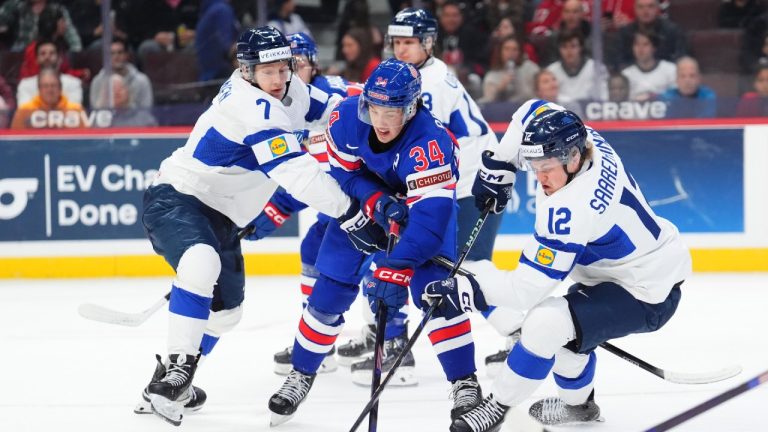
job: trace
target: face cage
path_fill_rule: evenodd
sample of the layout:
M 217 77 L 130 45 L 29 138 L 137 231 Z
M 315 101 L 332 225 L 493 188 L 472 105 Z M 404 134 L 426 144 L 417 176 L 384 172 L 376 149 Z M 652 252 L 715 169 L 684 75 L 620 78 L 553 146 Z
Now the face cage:
M 366 99 L 363 92 L 358 99 L 358 119 L 363 122 L 371 126 L 374 126 L 370 116 L 369 105 L 370 104 L 385 108 L 393 108 L 402 110 L 403 114 L 401 123 L 393 126 L 403 126 L 415 115 L 418 102 L 418 98 L 405 107 L 394 107 L 373 103 Z
M 566 165 L 572 161 L 580 152 L 578 146 L 571 146 L 557 152 L 551 153 L 542 157 L 533 157 L 529 158 L 521 155 L 520 160 L 520 169 L 524 171 L 538 172 L 543 171 L 547 171 L 553 168 Z M 552 163 L 548 163 L 542 166 L 539 162 L 546 161 L 550 159 L 556 159 Z M 537 166 L 533 166 L 535 162 Z

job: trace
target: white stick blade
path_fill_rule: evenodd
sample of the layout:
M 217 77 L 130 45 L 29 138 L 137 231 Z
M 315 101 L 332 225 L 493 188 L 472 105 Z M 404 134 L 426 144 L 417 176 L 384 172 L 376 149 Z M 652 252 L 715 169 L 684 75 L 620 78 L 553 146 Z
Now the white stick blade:
M 727 379 L 731 378 L 737 375 L 743 370 L 738 364 L 712 372 L 694 373 L 686 373 L 665 371 L 664 375 L 664 379 L 671 382 L 683 384 L 706 384 L 718 382 Z
M 87 304 L 81 304 L 78 308 L 78 313 L 84 318 L 95 321 L 118 325 L 134 327 L 138 326 L 146 321 L 147 317 L 140 313 L 126 313 L 117 311 L 93 304 L 85 303 Z

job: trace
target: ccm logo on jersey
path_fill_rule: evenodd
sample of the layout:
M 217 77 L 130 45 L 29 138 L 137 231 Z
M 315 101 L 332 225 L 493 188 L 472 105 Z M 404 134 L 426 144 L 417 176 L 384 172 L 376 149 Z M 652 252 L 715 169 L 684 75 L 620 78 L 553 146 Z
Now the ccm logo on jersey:
M 551 267 L 554 261 L 556 254 L 556 252 L 550 249 L 543 246 L 539 246 L 536 255 L 535 260 L 537 263 L 547 267 Z

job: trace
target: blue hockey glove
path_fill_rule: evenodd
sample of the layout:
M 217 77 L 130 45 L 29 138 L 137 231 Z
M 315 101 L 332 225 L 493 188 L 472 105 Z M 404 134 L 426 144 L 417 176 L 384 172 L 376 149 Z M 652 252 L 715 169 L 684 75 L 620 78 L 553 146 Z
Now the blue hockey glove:
M 428 307 L 432 302 L 442 300 L 438 306 L 436 311 L 435 316 L 442 316 L 449 320 L 454 318 L 465 312 L 485 311 L 489 307 L 481 290 L 477 281 L 470 274 L 465 277 L 461 276 L 437 281 L 430 282 L 425 288 L 422 298 L 422 307 Z
M 346 213 L 337 219 L 342 230 L 346 232 L 348 237 L 355 247 L 357 249 L 365 254 L 369 254 L 385 250 L 387 243 L 387 235 L 382 227 L 363 213 L 357 201 L 353 201 Z
M 408 290 L 414 270 L 396 262 L 390 262 L 384 259 L 374 272 L 373 277 L 368 283 L 364 289 L 364 294 L 367 296 L 371 309 L 375 314 L 378 310 L 379 300 L 383 301 L 387 308 L 387 321 L 391 320 L 397 314 L 398 310 L 406 304 L 408 296 Z
M 259 240 L 269 236 L 278 228 L 283 225 L 286 220 L 290 217 L 290 213 L 281 209 L 276 203 L 269 201 L 264 207 L 263 211 L 250 223 L 255 228 L 251 233 L 245 236 L 245 239 L 253 241 Z
M 383 193 L 379 191 L 371 195 L 365 202 L 364 211 L 367 216 L 374 220 L 386 230 L 390 228 L 390 222 L 393 221 L 401 226 L 405 226 L 408 215 L 408 208 L 406 204 L 401 202 L 395 197 Z
M 511 163 L 496 160 L 492 158 L 493 152 L 485 150 L 482 154 L 481 166 L 478 172 L 472 188 L 472 193 L 475 197 L 476 206 L 483 211 L 488 205 L 492 205 L 491 212 L 498 214 L 502 213 L 512 195 L 512 191 L 516 177 L 516 167 Z

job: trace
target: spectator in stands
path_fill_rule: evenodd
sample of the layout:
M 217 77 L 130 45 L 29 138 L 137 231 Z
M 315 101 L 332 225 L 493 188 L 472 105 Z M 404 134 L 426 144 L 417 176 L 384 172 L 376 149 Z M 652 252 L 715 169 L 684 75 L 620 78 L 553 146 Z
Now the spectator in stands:
M 195 28 L 199 14 L 199 0 L 131 0 L 126 10 L 124 26 L 129 32 L 129 43 L 137 54 L 139 63 L 143 65 L 147 56 L 151 53 L 179 51 L 183 51 L 192 53 L 194 49 Z
M 101 40 L 104 29 L 101 14 L 101 6 L 102 0 L 71 0 L 69 3 L 69 10 L 73 24 L 81 39 L 85 50 L 97 52 L 101 49 Z M 116 17 L 118 11 L 114 4 L 119 1 L 113 0 L 112 3 L 110 18 L 110 29 L 113 37 L 125 39 L 127 35 L 124 30 L 119 26 L 119 21 Z
M 0 74 L 0 129 L 4 129 L 8 127 L 11 119 L 11 115 L 16 108 L 16 102 L 11 88 Z
M 359 28 L 368 29 L 371 35 L 372 48 L 376 56 L 381 54 L 384 48 L 384 37 L 381 30 L 376 26 L 371 23 L 368 2 L 367 0 L 350 0 L 346 2 L 341 14 L 337 31 L 336 42 L 336 49 L 335 60 L 345 60 L 342 51 L 342 39 L 351 28 Z
M 48 0 L 7 0 L 0 7 L 0 27 L 15 28 L 14 41 L 10 51 L 22 52 L 37 36 L 38 26 L 37 27 L 38 18 L 43 11 L 47 8 L 59 9 L 66 23 L 66 32 L 64 37 L 71 52 L 80 52 L 82 49 L 82 44 L 79 36 L 75 28 L 72 23 L 68 10 L 63 6 L 57 3 L 49 3 Z
M 754 79 L 753 86 L 754 91 L 745 93 L 741 98 L 738 105 L 736 115 L 739 117 L 755 117 L 768 115 L 768 66 L 763 66 L 758 71 Z
M 658 95 L 662 94 L 675 85 L 676 77 L 676 68 L 675 64 L 665 60 L 658 60 L 655 55 L 658 44 L 658 37 L 649 30 L 639 28 L 635 35 L 632 48 L 634 59 L 634 64 L 622 70 L 622 74 L 629 80 L 629 99 L 636 101 L 645 101 L 654 99 Z
M 342 39 L 342 51 L 346 64 L 344 71 L 340 74 L 349 81 L 364 83 L 366 80 L 381 61 L 379 56 L 373 52 L 370 32 L 362 28 L 351 28 Z
M 299 14 L 295 14 L 295 4 L 293 0 L 273 0 L 273 4 L 268 18 L 269 20 L 267 24 L 277 29 L 283 34 L 289 34 L 301 32 L 311 35 L 310 31 Z
M 492 64 L 499 61 L 495 57 L 500 53 L 499 46 L 501 42 L 511 36 L 515 36 L 519 41 L 523 41 L 523 49 L 527 59 L 536 64 L 540 64 L 539 58 L 540 58 L 535 47 L 529 42 L 525 41 L 524 37 L 516 31 L 517 27 L 511 17 L 503 17 L 498 23 L 491 34 L 489 44 L 491 57 L 489 63 Z
M 37 43 L 35 54 L 40 71 L 44 68 L 53 68 L 59 71 L 61 60 L 56 45 L 51 41 L 41 41 Z M 81 104 L 83 91 L 82 88 L 82 83 L 80 79 L 66 73 L 62 73 L 59 79 L 63 87 L 63 94 L 73 103 Z M 17 103 L 21 105 L 33 99 L 38 92 L 38 74 L 21 80 L 17 88 Z
M 110 45 L 111 63 L 111 72 L 122 76 L 129 92 L 130 99 L 135 107 L 147 109 L 153 107 L 153 93 L 152 86 L 148 77 L 137 69 L 129 60 L 129 55 L 127 43 L 123 39 L 115 38 Z M 108 87 L 109 82 L 106 72 L 103 68 L 94 78 L 91 83 L 89 92 L 90 106 L 93 109 L 98 109 L 109 108 L 108 94 Z
M 752 19 L 758 17 L 765 12 L 765 4 L 759 0 L 724 0 L 720 6 L 718 19 L 719 27 L 724 28 L 746 28 Z
M 446 0 L 443 5 L 438 18 L 438 53 L 449 68 L 452 68 L 455 74 L 472 96 L 481 93 L 482 78 L 486 71 L 489 57 L 488 48 L 488 35 L 471 26 L 465 25 L 463 12 L 459 4 L 452 0 Z
M 560 93 L 557 78 L 549 69 L 542 69 L 534 75 L 534 91 L 537 98 L 542 99 L 556 103 L 576 113 L 580 116 L 583 112 L 580 105 L 575 101 Z
M 560 56 L 560 61 L 553 63 L 547 67 L 557 79 L 561 96 L 580 103 L 587 101 L 605 101 L 608 96 L 607 82 L 608 72 L 604 65 L 595 63 L 593 59 L 587 58 L 583 55 L 583 49 L 584 41 L 583 36 L 579 31 L 559 33 L 558 48 Z
M 562 5 L 562 9 L 560 22 L 556 26 L 546 37 L 545 43 L 541 45 L 544 52 L 540 53 L 542 58 L 542 63 L 547 65 L 557 60 L 559 34 L 567 32 L 571 33 L 580 32 L 584 41 L 588 41 L 591 33 L 591 25 L 585 14 L 586 10 L 585 3 L 581 0 L 565 0 Z M 591 44 L 587 43 L 583 46 L 585 56 L 591 56 Z
M 195 45 L 199 70 L 199 80 L 204 81 L 229 78 L 233 70 L 229 58 L 230 50 L 240 33 L 238 23 L 232 6 L 228 0 L 202 0 L 200 9 L 201 13 L 196 30 Z
M 518 40 L 513 36 L 509 36 L 497 46 L 498 54 L 494 55 L 490 70 L 483 79 L 483 97 L 478 102 L 524 101 L 533 97 L 533 83 L 534 75 L 539 71 L 539 67 L 528 59 L 522 51 Z
M 611 75 L 608 82 L 608 100 L 611 102 L 623 102 L 629 100 L 630 88 L 630 83 L 628 79 L 625 75 L 618 73 Z
M 761 67 L 768 64 L 768 12 L 761 15 L 750 20 L 744 32 L 740 57 L 742 73 L 751 76 L 758 71 Z
M 619 48 L 616 52 L 619 58 L 614 60 L 615 64 L 622 67 L 633 63 L 632 48 L 634 40 L 634 36 L 638 29 L 650 30 L 659 37 L 659 42 L 656 54 L 657 58 L 669 61 L 675 61 L 686 53 L 686 42 L 684 32 L 674 23 L 660 15 L 660 9 L 658 0 L 635 0 L 635 7 L 636 21 L 619 29 Z
M 661 99 L 668 104 L 667 118 L 711 118 L 716 116 L 717 101 L 715 92 L 707 86 L 701 84 L 701 78 L 698 63 L 695 59 L 686 56 L 679 59 L 677 63 L 677 76 L 676 81 L 677 87 L 669 90 L 662 95 Z
M 86 68 L 80 69 L 74 69 L 70 67 L 69 58 L 69 48 L 65 38 L 67 27 L 61 8 L 47 6 L 40 14 L 38 21 L 38 37 L 26 47 L 24 51 L 24 58 L 22 62 L 19 79 L 30 77 L 38 74 L 40 69 L 36 53 L 36 48 L 39 41 L 51 41 L 55 43 L 60 61 L 59 66 L 59 71 L 86 81 L 90 79 L 90 70 Z
M 485 21 L 493 28 L 497 28 L 503 19 L 508 19 L 512 23 L 522 23 L 526 21 L 526 15 L 533 15 L 533 9 L 534 5 L 530 2 L 526 2 L 517 0 L 485 0 Z M 519 32 L 524 34 L 524 31 Z
M 140 108 L 135 105 L 131 99 L 131 95 L 126 82 L 122 75 L 116 73 L 111 76 L 111 82 L 114 106 L 111 127 L 117 127 L 140 126 L 157 126 L 157 121 L 148 108 Z
M 38 75 L 38 94 L 29 101 L 20 105 L 13 118 L 11 129 L 50 128 L 72 128 L 85 126 L 83 119 L 86 118 L 85 112 L 79 103 L 72 102 L 62 93 L 62 84 L 58 70 L 51 67 L 44 67 Z

